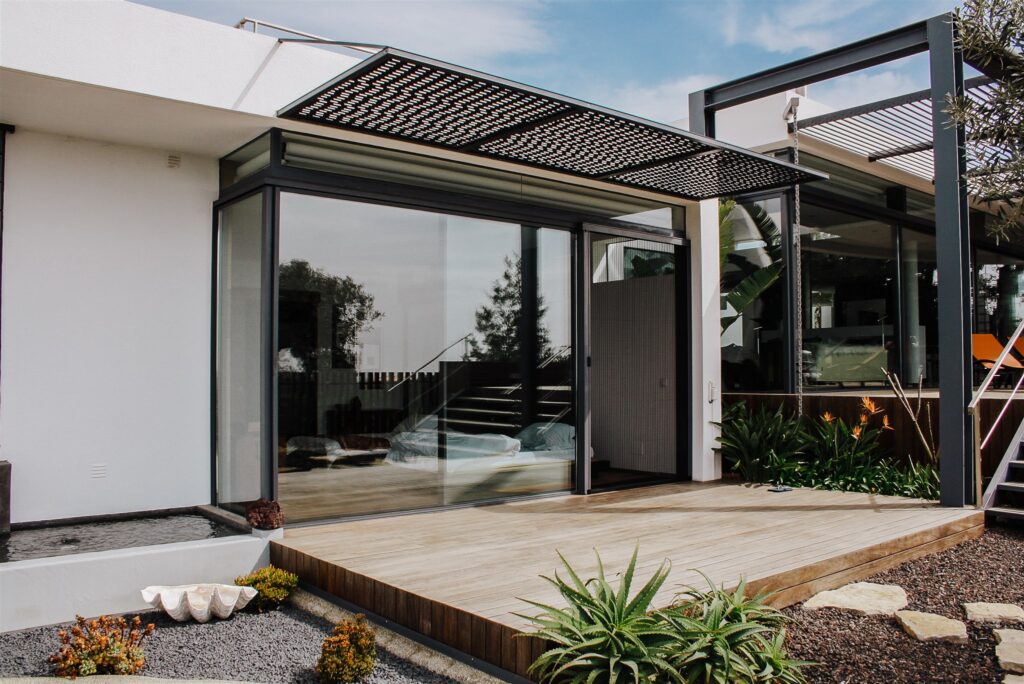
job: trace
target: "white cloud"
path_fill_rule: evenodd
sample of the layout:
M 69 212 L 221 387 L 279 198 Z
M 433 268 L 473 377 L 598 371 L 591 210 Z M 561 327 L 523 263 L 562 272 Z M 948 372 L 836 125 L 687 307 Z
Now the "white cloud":
M 857 73 L 808 87 L 808 97 L 836 110 L 869 103 L 922 89 L 928 84 L 922 84 L 909 74 L 896 71 L 883 71 L 874 73 Z
M 688 97 L 690 93 L 723 81 L 721 76 L 709 74 L 697 74 L 652 84 L 643 84 L 635 82 L 627 83 L 620 86 L 600 89 L 592 95 L 592 100 L 612 108 L 659 122 L 672 122 L 688 116 Z
M 751 45 L 770 52 L 786 54 L 804 50 L 819 51 L 840 45 L 884 30 L 884 26 L 878 26 L 880 18 L 889 27 L 929 17 L 949 10 L 953 0 L 921 0 L 893 2 L 889 0 L 790 0 L 786 2 L 752 2 L 748 0 L 728 0 L 719 20 L 718 28 L 727 45 Z

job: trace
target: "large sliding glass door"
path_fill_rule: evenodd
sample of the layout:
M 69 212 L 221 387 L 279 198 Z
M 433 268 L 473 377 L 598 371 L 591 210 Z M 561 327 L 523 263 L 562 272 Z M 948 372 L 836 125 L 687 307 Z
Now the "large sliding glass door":
M 570 489 L 575 446 L 571 352 L 571 234 L 560 230 L 286 192 L 280 194 L 278 248 L 278 497 L 289 521 L 380 513 Z

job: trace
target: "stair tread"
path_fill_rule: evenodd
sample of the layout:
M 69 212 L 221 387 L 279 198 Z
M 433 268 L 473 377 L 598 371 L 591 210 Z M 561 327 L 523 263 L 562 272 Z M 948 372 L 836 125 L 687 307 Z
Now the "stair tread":
M 986 512 L 997 515 L 1016 518 L 1020 519 L 1024 519 L 1024 509 L 1011 508 L 999 506 L 1001 507 L 990 507 Z
M 998 484 L 997 488 L 1001 490 L 1013 491 L 1018 492 L 1024 492 L 1024 483 L 1016 482 L 1003 482 Z

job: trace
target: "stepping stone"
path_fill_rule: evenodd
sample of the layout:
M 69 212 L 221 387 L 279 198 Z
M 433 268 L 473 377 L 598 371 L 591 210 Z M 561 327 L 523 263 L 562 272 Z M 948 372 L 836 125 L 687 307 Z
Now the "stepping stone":
M 847 585 L 835 590 L 824 591 L 817 594 L 803 604 L 804 611 L 830 607 L 848 610 L 864 615 L 873 615 L 878 614 L 891 615 L 907 606 L 908 600 L 905 590 L 899 586 L 860 582 Z
M 939 641 L 957 643 L 968 643 L 969 639 L 965 622 L 948 618 L 940 615 L 916 611 L 899 610 L 895 614 L 896 620 L 908 634 L 919 641 Z
M 964 603 L 967 621 L 994 623 L 1017 622 L 1024 621 L 1024 608 L 1018 605 L 1001 603 Z
M 997 642 L 996 655 L 1001 668 L 1013 673 L 1024 673 L 1024 631 L 1007 629 L 995 629 L 994 634 Z
M 1024 676 L 1020 675 L 1008 674 L 1003 678 L 1003 684 L 1024 684 Z

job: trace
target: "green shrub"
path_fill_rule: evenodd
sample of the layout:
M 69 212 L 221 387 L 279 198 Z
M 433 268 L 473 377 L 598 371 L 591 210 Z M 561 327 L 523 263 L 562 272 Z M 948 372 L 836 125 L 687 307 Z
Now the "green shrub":
M 331 635 L 323 640 L 321 655 L 315 668 L 320 681 L 324 684 L 358 682 L 369 676 L 373 670 L 376 662 L 375 630 L 367 624 L 364 615 L 358 613 L 353 620 L 344 620 L 336 625 Z
M 248 605 L 260 612 L 276 609 L 287 599 L 290 593 L 298 584 L 298 576 L 270 565 L 243 576 L 235 579 L 235 584 L 239 586 L 248 586 L 256 589 L 258 593 Z
M 598 577 L 583 581 L 563 556 L 559 555 L 569 580 L 565 581 L 556 573 L 555 578 L 543 577 L 557 589 L 567 604 L 566 609 L 529 601 L 525 601 L 543 612 L 537 616 L 520 615 L 538 627 L 537 631 L 519 636 L 540 637 L 555 645 L 535 660 L 528 671 L 542 682 L 562 682 L 600 684 L 621 681 L 641 682 L 658 681 L 678 681 L 668 664 L 661 657 L 661 646 L 667 639 L 659 619 L 650 613 L 651 603 L 668 576 L 670 564 L 665 560 L 647 583 L 632 597 L 630 592 L 638 555 L 637 546 L 616 591 L 608 581 L 598 554 Z
M 800 669 L 808 663 L 789 659 L 784 646 L 786 618 L 782 613 L 766 604 L 766 595 L 746 597 L 744 581 L 732 592 L 716 586 L 705 576 L 710 588 L 705 592 L 689 586 L 674 606 L 660 613 L 671 636 L 664 649 L 664 656 L 678 674 L 681 681 L 719 684 L 777 682 L 784 684 L 797 684 L 806 681 Z
M 49 657 L 57 677 L 71 677 L 97 675 L 130 675 L 138 672 L 145 666 L 145 655 L 142 645 L 146 637 L 152 634 L 155 628 L 153 624 L 142 627 L 141 617 L 137 616 L 129 623 L 124 617 L 110 617 L 105 615 L 88 621 L 81 616 L 76 616 L 76 624 L 68 630 L 62 629 L 57 632 L 61 645 L 57 653 Z
M 869 397 L 861 400 L 861 413 L 855 422 L 847 422 L 827 412 L 818 418 L 802 419 L 784 414 L 780 407 L 770 411 L 763 405 L 752 412 L 741 402 L 730 405 L 722 416 L 720 448 L 724 462 L 751 482 L 931 499 L 937 499 L 939 492 L 938 471 L 930 464 L 900 463 L 882 446 L 881 435 L 892 427 L 887 416 Z
M 584 581 L 559 553 L 569 580 L 544 578 L 559 590 L 568 607 L 562 608 L 526 601 L 543 612 L 537 616 L 523 616 L 539 628 L 535 632 L 519 635 L 544 639 L 553 645 L 532 663 L 530 671 L 542 683 L 602 684 L 615 682 L 740 683 L 758 684 L 770 681 L 793 684 L 804 682 L 800 669 L 805 663 L 789 659 L 784 647 L 784 615 L 765 603 L 765 596 L 745 597 L 745 582 L 731 593 L 710 584 L 709 592 L 688 588 L 671 608 L 653 611 L 651 602 L 668 577 L 670 563 L 665 559 L 648 582 L 631 598 L 630 591 L 639 552 L 636 548 L 616 591 L 609 582 L 598 554 L 598 576 Z
M 809 440 L 804 424 L 795 416 L 785 414 L 780 406 L 771 411 L 764 403 L 754 410 L 749 411 L 743 401 L 727 406 L 721 422 L 720 450 L 726 466 L 740 473 L 743 478 L 752 482 L 764 482 L 781 485 L 799 485 L 805 468 L 803 456 Z

